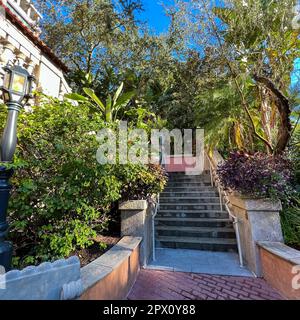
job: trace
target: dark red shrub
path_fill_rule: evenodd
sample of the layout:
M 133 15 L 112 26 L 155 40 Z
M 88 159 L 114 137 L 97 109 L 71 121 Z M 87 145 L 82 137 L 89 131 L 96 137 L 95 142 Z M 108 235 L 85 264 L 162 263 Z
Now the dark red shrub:
M 283 156 L 276 156 L 276 157 L 262 153 L 249 154 L 244 152 L 232 152 L 227 160 L 218 167 L 217 171 L 220 182 L 225 189 L 228 190 L 237 191 L 244 195 L 256 197 L 270 198 L 277 199 L 285 197 L 293 190 L 291 183 L 292 177 L 290 161 Z

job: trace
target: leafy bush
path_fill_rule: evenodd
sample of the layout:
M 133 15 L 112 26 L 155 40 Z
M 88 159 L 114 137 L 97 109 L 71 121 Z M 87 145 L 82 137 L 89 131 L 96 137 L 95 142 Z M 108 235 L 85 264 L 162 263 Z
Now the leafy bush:
M 166 172 L 158 165 L 151 164 L 146 167 L 134 165 L 128 165 L 124 167 L 120 167 L 119 178 L 124 184 L 122 191 L 122 200 L 132 200 L 149 199 L 153 194 L 157 194 L 161 192 L 164 188 L 166 184 L 167 180 Z
M 298 200 L 297 206 L 296 204 L 288 207 L 284 209 L 281 215 L 281 222 L 286 245 L 294 246 L 300 249 L 300 201 Z
M 14 263 L 16 267 L 23 267 L 28 264 L 34 264 L 68 256 L 75 251 L 92 245 L 97 234 L 107 230 L 110 218 L 110 210 L 121 197 L 128 198 L 134 195 L 139 198 L 147 198 L 151 193 L 161 191 L 165 183 L 165 177 L 160 167 L 133 165 L 124 166 L 118 165 L 99 165 L 96 160 L 96 153 L 98 146 L 95 133 L 107 125 L 102 119 L 100 114 L 92 112 L 88 105 L 83 104 L 76 106 L 68 102 L 51 99 L 44 101 L 37 107 L 33 107 L 32 112 L 22 112 L 18 124 L 18 146 L 15 159 L 15 174 L 12 180 L 14 188 L 10 202 L 9 217 L 11 229 L 9 238 L 14 242 L 15 253 Z M 5 107 L 0 114 L 2 126 L 5 122 Z
M 237 191 L 246 196 L 280 199 L 281 198 L 288 199 L 293 192 L 291 166 L 290 161 L 283 156 L 278 156 L 274 157 L 263 153 L 248 154 L 244 152 L 232 152 L 227 160 L 217 168 L 217 172 L 221 183 L 225 189 L 230 190 Z
M 283 210 L 281 214 L 281 219 L 282 227 L 286 244 L 295 247 L 300 250 L 300 160 L 300 145 L 295 142 L 299 141 L 300 135 L 299 130 L 295 132 L 294 138 L 292 142 L 293 145 L 289 148 L 289 157 L 292 162 L 292 169 L 294 174 L 295 180 L 294 178 L 295 183 L 296 195 L 286 203 L 286 201 L 283 201 Z

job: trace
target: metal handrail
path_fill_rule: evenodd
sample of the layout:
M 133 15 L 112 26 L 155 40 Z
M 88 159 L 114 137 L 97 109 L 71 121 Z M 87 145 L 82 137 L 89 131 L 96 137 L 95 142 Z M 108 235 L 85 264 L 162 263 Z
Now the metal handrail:
M 230 201 L 227 193 L 218 182 L 217 175 L 215 168 L 215 167 L 212 162 L 212 161 L 208 155 L 206 155 L 209 162 L 210 168 L 211 181 L 211 185 L 214 186 L 215 185 L 218 189 L 220 201 L 220 207 L 222 212 L 223 210 L 223 198 L 225 201 L 225 207 L 230 217 L 232 218 L 237 240 L 238 250 L 240 265 L 242 267 L 244 267 L 243 257 L 242 252 L 240 236 L 239 227 L 239 221 L 237 217 L 233 214 L 229 207 Z
M 154 213 L 153 212 L 152 219 L 152 248 L 153 252 L 152 253 L 152 257 L 153 261 L 156 261 L 156 250 L 155 231 L 155 219 L 158 213 L 160 204 L 160 194 L 157 195 L 157 196 Z M 163 167 L 165 167 L 166 162 L 164 149 L 163 145 L 160 153 L 159 162 L 159 164 Z
M 156 201 L 154 213 L 152 216 L 152 244 L 153 252 L 152 257 L 153 261 L 156 261 L 156 253 L 155 236 L 155 219 L 158 213 L 160 202 L 160 196 L 158 193 L 157 199 L 157 203 Z

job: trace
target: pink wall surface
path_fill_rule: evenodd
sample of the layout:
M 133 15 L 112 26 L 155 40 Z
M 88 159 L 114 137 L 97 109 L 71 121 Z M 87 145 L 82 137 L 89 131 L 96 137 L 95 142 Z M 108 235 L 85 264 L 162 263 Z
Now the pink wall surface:
M 192 156 L 169 156 L 167 157 L 166 158 L 166 171 L 169 172 L 186 172 L 187 170 L 191 170 L 194 168 L 196 171 L 196 158 Z

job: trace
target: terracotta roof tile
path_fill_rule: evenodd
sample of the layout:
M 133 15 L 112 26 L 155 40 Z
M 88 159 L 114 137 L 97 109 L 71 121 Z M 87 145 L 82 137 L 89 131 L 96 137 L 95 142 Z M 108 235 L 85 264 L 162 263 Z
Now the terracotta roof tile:
M 65 72 L 69 71 L 68 67 L 58 58 L 55 54 L 39 37 L 35 35 L 33 31 L 28 27 L 5 5 L 4 5 L 2 1 L 0 0 L 0 5 L 4 8 L 7 15 L 9 19 L 13 23 L 20 29 L 22 33 L 28 37 L 34 44 L 38 46 L 43 53 L 47 55 L 50 60 Z

